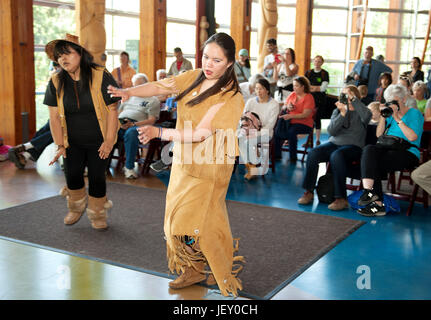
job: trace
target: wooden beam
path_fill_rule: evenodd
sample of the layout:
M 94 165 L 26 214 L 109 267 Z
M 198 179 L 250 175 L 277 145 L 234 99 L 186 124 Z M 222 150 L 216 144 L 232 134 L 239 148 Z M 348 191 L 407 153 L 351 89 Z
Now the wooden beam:
M 356 52 L 355 56 L 355 60 L 359 60 L 361 56 L 363 43 L 364 37 L 365 35 L 366 23 L 368 4 L 368 0 L 363 0 L 363 8 L 361 18 L 361 26 L 360 35 Z
M 196 37 L 195 66 L 197 68 L 201 68 L 202 64 L 203 44 L 208 37 L 208 31 L 209 23 L 207 22 L 206 11 L 206 0 L 196 0 Z
M 388 38 L 386 41 L 385 60 L 392 61 L 400 61 L 401 51 L 401 39 L 396 39 Z M 388 15 L 388 24 L 387 35 L 395 35 L 397 36 L 402 34 L 402 20 L 404 15 L 398 12 L 390 12 Z M 390 0 L 390 9 L 402 9 L 404 1 L 402 0 Z M 400 64 L 392 64 L 394 65 L 389 65 L 393 71 L 392 75 L 394 84 L 396 80 L 398 77 Z
M 427 50 L 430 34 L 431 28 L 431 9 L 429 10 L 428 21 L 427 32 L 425 37 L 424 46 L 421 59 L 422 64 L 423 64 L 425 59 L 425 55 Z
M 298 74 L 304 75 L 306 71 L 310 68 L 311 58 L 311 49 L 312 27 L 312 22 L 313 0 L 298 0 L 296 3 L 296 16 L 295 39 L 295 48 L 296 62 L 299 66 Z
M 266 41 L 272 38 L 277 39 L 278 30 L 277 26 L 278 20 L 277 0 L 260 0 L 261 17 L 258 32 L 259 51 L 258 56 L 258 68 L 259 72 L 263 72 L 264 64 L 264 59 L 268 52 L 266 46 Z
M 22 0 L 0 0 L 0 124 L 0 134 L 4 139 L 5 144 L 14 145 L 24 142 L 33 136 L 36 130 L 35 89 L 34 58 L 33 10 L 32 1 Z M 28 121 L 23 124 L 23 114 L 25 114 Z M 28 122 L 28 127 L 24 124 Z
M 250 53 L 250 46 L 251 24 L 251 0 L 231 0 L 231 24 L 230 31 L 231 35 L 235 42 L 237 51 L 243 48 L 248 50 Z
M 166 59 L 166 25 L 167 21 L 166 10 L 166 0 L 140 0 L 140 34 L 139 57 L 139 72 L 145 73 L 148 77 L 150 81 L 156 80 L 156 71 L 159 69 L 165 69 Z
M 361 12 L 357 10 L 353 10 L 352 17 L 351 16 L 352 21 L 351 32 L 356 34 L 361 32 L 362 20 L 362 14 Z M 351 37 L 350 44 L 349 60 L 355 60 L 359 45 L 359 37 Z M 353 2 L 353 6 L 358 6 L 363 4 L 363 0 L 354 0 Z M 350 64 L 349 62 L 349 70 L 353 69 L 354 63 L 355 62 L 351 62 Z
M 105 20 L 105 0 L 75 0 L 76 26 L 76 35 L 79 35 L 80 44 L 92 54 L 96 63 L 103 65 L 106 63 L 102 60 L 102 55 L 104 54 L 106 47 L 106 34 L 104 22 Z

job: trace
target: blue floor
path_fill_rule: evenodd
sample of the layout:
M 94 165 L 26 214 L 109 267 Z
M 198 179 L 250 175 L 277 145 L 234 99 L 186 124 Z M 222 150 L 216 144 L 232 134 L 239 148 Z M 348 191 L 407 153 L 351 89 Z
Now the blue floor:
M 303 206 L 297 204 L 297 199 L 304 193 L 301 187 L 305 166 L 299 161 L 296 165 L 289 165 L 285 158 L 277 162 L 275 175 L 270 171 L 266 176 L 249 181 L 243 180 L 244 168 L 240 165 L 233 175 L 226 199 L 231 200 L 334 216 L 365 221 L 366 223 L 315 263 L 290 284 L 320 299 L 431 299 L 431 209 L 425 209 L 420 205 L 416 205 L 410 217 L 405 216 L 407 202 L 400 202 L 401 213 L 397 214 L 391 213 L 383 217 L 373 218 L 362 217 L 352 209 L 336 212 L 327 209 L 327 204 L 319 204 L 316 196 L 313 205 Z M 165 172 L 158 175 L 167 185 L 169 178 L 169 173 Z M 282 157 L 288 157 L 286 153 Z

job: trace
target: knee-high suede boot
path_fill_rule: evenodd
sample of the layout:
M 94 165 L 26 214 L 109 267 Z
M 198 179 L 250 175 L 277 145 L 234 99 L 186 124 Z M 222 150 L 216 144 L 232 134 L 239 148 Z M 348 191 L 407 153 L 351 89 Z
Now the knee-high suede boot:
M 91 222 L 92 227 L 97 230 L 105 230 L 108 228 L 107 219 L 107 210 L 113 206 L 112 201 L 107 199 L 107 197 L 105 196 L 101 198 L 97 198 L 90 196 L 89 197 L 87 212 L 88 217 Z
M 60 195 L 66 197 L 67 201 L 67 206 L 69 211 L 64 219 L 64 224 L 68 225 L 72 225 L 78 222 L 84 212 L 87 205 L 87 196 L 85 187 L 77 190 L 71 190 L 64 186 L 60 192 Z

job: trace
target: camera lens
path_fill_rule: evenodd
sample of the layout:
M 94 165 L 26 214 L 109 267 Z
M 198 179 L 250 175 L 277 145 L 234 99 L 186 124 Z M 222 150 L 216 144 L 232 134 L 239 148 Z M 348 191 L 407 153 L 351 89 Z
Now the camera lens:
M 393 113 L 393 109 L 389 107 L 385 107 L 387 108 L 383 108 L 381 111 L 381 117 L 382 115 L 385 119 L 386 118 L 390 117 Z

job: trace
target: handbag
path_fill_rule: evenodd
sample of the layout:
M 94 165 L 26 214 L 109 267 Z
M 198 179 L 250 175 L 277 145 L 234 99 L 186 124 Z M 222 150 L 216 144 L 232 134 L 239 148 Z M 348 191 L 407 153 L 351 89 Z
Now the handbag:
M 282 140 L 284 140 L 288 139 L 288 131 L 290 124 L 290 119 L 288 120 L 282 119 L 284 118 L 279 118 L 277 121 L 274 131 L 274 135 L 278 138 Z M 287 114 L 287 112 L 288 111 L 284 110 L 279 114 L 282 115 Z
M 420 149 L 415 145 L 404 139 L 400 137 L 391 135 L 387 135 L 387 132 L 391 125 L 390 123 L 383 134 L 377 138 L 376 146 L 386 149 L 400 151 L 405 151 L 412 147 L 413 147 Z

